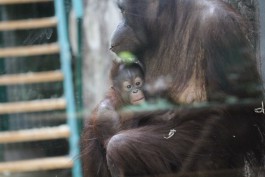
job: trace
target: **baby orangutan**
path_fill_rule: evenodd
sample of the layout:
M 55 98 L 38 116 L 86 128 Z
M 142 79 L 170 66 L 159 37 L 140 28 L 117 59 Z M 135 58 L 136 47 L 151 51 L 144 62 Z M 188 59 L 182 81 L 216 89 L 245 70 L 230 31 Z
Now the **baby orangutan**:
M 118 68 L 117 72 L 112 72 L 112 79 L 113 85 L 112 89 L 114 89 L 116 93 L 116 94 L 120 95 L 121 99 L 121 104 L 120 106 L 132 104 L 132 105 L 136 105 L 144 102 L 145 101 L 145 97 L 143 91 L 144 78 L 144 74 L 142 69 L 140 65 L 136 63 L 133 63 L 129 65 L 123 64 L 119 64 L 119 68 Z
M 122 118 L 123 116 L 118 112 L 123 106 L 130 105 L 137 105 L 143 103 L 145 100 L 143 89 L 144 81 L 144 73 L 142 65 L 139 63 L 126 64 L 114 62 L 112 68 L 110 75 L 111 83 L 112 81 L 112 86 L 107 93 L 105 97 L 97 107 L 92 114 L 91 121 L 100 126 L 95 126 L 95 133 L 102 136 L 100 139 L 101 143 L 105 144 L 106 139 L 116 133 L 122 126 L 122 130 L 123 129 L 128 126 L 130 127 L 134 125 L 135 120 L 130 120 L 130 116 L 127 114 L 133 114 L 133 112 L 126 113 L 126 118 Z

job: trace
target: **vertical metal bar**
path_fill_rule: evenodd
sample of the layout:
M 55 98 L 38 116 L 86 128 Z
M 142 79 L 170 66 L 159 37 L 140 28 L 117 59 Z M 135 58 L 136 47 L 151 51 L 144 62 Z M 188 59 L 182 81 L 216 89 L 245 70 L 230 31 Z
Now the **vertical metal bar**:
M 82 2 L 84 1 L 80 0 L 72 0 L 72 3 L 77 20 L 78 19 L 82 18 L 83 16 L 83 6 Z
M 73 84 L 73 77 L 71 67 L 71 58 L 70 47 L 67 35 L 67 31 L 66 14 L 65 9 L 64 0 L 55 0 L 55 9 L 56 15 L 58 19 L 58 28 L 57 26 L 58 34 L 58 39 L 60 46 L 60 58 L 62 70 L 64 74 L 64 92 L 67 102 L 67 121 L 71 131 L 70 140 L 70 155 L 71 157 L 74 161 L 74 165 L 72 171 L 72 175 L 75 177 L 82 177 L 81 163 L 79 157 L 80 152 L 79 147 L 79 139 L 77 123 L 76 114 L 76 113 Z
M 9 115 L 1 115 L 0 118 L 0 131 L 7 130 L 9 129 Z M 5 86 L 1 86 L 0 89 L 0 102 L 7 102 L 8 99 L 7 94 L 7 87 Z M 0 21 L 5 20 L 6 12 L 6 8 L 4 6 L 0 6 Z M 0 75 L 5 74 L 5 61 L 1 59 L 0 60 Z M 4 149 L 5 149 L 3 144 L 0 144 L 0 161 L 3 161 L 4 159 Z M 3 35 L 5 34 L 1 33 L 0 36 L 0 48 L 4 47 Z
M 83 72 L 82 74 L 83 68 L 83 60 L 82 39 L 82 35 L 83 31 L 82 30 L 82 26 L 83 22 L 81 18 L 77 19 L 77 40 L 78 50 L 76 58 L 76 89 L 77 93 L 76 97 L 77 101 L 77 108 L 79 124 L 80 131 L 83 124 L 83 98 L 83 86 L 82 82 L 83 78 Z
M 83 43 L 82 38 L 83 30 L 82 32 L 83 16 L 83 1 L 81 0 L 72 0 L 72 2 L 74 14 L 76 21 L 76 28 L 75 26 L 77 33 L 77 46 L 76 65 L 76 69 L 75 67 L 76 73 L 76 83 L 75 81 L 77 92 L 76 98 L 77 108 L 77 112 L 79 113 L 78 115 L 80 127 L 82 127 L 82 121 L 83 113 L 82 115 L 83 105 L 82 95 L 83 90 L 82 79 L 82 68 L 83 64 L 82 60 L 83 56 L 82 43 Z
M 259 28 L 260 36 L 260 54 L 261 60 L 260 64 L 261 72 L 263 80 L 263 84 L 265 88 L 265 1 L 263 0 L 258 0 L 259 2 L 259 14 L 260 30 Z

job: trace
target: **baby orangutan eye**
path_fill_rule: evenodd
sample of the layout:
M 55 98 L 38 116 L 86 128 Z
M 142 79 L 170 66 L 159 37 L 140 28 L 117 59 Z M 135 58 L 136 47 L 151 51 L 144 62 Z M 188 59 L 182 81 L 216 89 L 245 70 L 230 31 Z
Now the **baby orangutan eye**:
M 125 81 L 123 83 L 123 88 L 125 91 L 129 91 L 132 87 L 133 86 L 129 83 L 131 82 Z
M 135 80 L 135 85 L 139 87 L 142 86 L 143 82 L 143 81 L 140 77 L 136 77 Z

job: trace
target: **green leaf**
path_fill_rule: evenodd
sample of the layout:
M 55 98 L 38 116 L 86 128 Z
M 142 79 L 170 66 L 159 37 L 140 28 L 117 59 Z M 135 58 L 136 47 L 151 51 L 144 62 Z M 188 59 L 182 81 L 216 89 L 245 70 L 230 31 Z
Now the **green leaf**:
M 126 52 L 128 51 L 124 52 L 120 52 L 118 55 L 121 59 L 121 61 L 127 64 L 130 64 L 135 62 L 136 61 L 136 57 L 130 52 Z

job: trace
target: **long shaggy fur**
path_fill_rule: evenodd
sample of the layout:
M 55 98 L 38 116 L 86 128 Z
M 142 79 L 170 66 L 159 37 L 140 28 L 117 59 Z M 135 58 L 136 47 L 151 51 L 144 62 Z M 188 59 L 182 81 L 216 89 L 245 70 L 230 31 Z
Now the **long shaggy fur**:
M 82 140 L 83 148 L 83 164 L 85 177 L 116 177 L 130 176 L 177 177 L 181 176 L 198 177 L 226 176 L 241 177 L 245 176 L 246 166 L 251 172 L 251 177 L 261 175 L 261 170 L 264 166 L 264 154 L 265 116 L 254 112 L 255 108 L 259 107 L 262 100 L 262 95 L 260 79 L 256 67 L 255 55 L 246 34 L 247 26 L 241 16 L 221 0 L 119 0 L 118 4 L 123 13 L 125 26 L 132 30 L 123 30 L 136 33 L 127 36 L 136 36 L 137 40 L 132 40 L 136 46 L 126 48 L 127 44 L 121 43 L 112 50 L 117 52 L 134 49 L 133 53 L 138 57 L 145 66 L 146 84 L 152 84 L 159 76 L 171 77 L 172 81 L 169 85 L 168 97 L 176 103 L 208 102 L 200 107 L 184 106 L 171 110 L 137 113 L 129 116 L 123 121 L 117 122 L 111 117 L 99 120 L 95 113 L 87 120 Z M 169 139 L 165 138 L 173 128 L 177 132 Z

